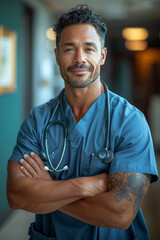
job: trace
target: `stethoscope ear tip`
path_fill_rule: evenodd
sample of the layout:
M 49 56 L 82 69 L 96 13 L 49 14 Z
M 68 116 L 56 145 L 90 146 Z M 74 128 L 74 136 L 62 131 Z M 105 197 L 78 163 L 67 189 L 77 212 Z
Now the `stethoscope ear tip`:
M 46 165 L 44 168 L 45 171 L 48 171 L 49 169 Z
M 65 171 L 69 169 L 67 165 L 62 168 L 64 169 L 59 170 L 55 169 L 53 170 L 50 169 L 46 166 L 45 165 L 43 169 L 46 171 L 50 171 L 53 172 L 51 171 L 55 172 L 53 171 L 58 172 Z
M 67 165 L 63 167 L 64 172 L 65 171 L 69 169 Z

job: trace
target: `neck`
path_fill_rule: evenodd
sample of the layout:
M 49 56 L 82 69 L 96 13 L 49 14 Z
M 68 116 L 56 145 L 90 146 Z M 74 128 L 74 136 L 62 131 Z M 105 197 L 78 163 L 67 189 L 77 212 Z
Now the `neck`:
M 104 89 L 103 85 L 100 80 L 97 79 L 97 80 L 88 86 L 84 88 L 74 88 L 69 85 L 66 82 L 65 85 L 65 89 L 66 97 L 71 108 L 75 119 L 76 123 L 78 123 L 80 119 L 84 116 L 95 101 L 104 91 Z

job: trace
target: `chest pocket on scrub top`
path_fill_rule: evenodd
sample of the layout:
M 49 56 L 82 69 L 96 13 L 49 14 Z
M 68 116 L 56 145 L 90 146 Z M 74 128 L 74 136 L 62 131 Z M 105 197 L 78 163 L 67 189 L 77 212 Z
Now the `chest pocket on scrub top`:
M 87 170 L 89 174 L 90 175 L 94 175 L 99 174 L 104 172 L 109 173 L 110 163 L 108 163 L 106 164 L 101 161 L 101 159 L 92 153 L 84 152 L 85 164 L 84 162 L 85 167 L 84 165 L 85 170 Z

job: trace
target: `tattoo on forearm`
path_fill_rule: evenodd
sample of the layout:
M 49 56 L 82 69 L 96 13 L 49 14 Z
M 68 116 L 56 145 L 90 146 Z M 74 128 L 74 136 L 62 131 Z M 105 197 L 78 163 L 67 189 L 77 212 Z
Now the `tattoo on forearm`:
M 111 191 L 115 193 L 115 200 L 118 204 L 122 199 L 125 199 L 127 201 L 132 201 L 134 198 L 133 213 L 134 216 L 137 212 L 140 206 L 142 200 L 148 189 L 150 178 L 148 175 L 141 173 L 118 173 L 116 174 L 111 174 L 109 178 L 109 187 L 111 190 Z

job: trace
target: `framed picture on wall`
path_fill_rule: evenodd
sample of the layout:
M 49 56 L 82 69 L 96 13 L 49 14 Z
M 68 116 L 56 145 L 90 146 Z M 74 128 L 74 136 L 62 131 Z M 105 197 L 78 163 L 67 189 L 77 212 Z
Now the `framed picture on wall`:
M 1 26 L 0 27 L 0 94 L 2 94 L 12 92 L 16 89 L 16 33 L 12 31 L 6 29 Z

